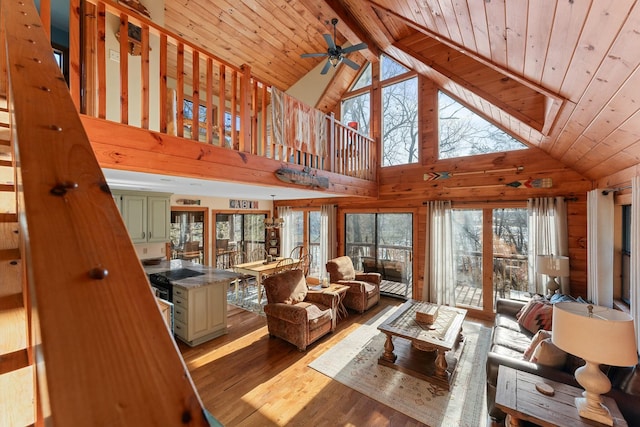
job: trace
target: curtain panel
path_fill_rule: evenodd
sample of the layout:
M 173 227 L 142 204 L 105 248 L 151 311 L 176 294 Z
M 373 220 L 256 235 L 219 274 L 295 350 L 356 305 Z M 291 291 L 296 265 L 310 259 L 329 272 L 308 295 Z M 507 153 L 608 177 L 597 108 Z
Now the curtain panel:
M 288 257 L 291 252 L 295 246 L 294 242 L 295 238 L 294 233 L 294 221 L 293 212 L 291 207 L 286 206 L 282 206 L 277 208 L 278 216 L 284 219 L 284 225 L 280 231 L 281 249 L 280 253 L 282 257 Z
M 569 256 L 568 249 L 568 227 L 566 202 L 564 197 L 535 198 L 528 199 L 527 205 L 528 215 L 529 244 L 528 253 L 528 274 L 529 292 L 546 294 L 546 285 L 549 279 L 546 275 L 537 274 L 536 263 L 537 255 L 552 255 Z M 556 278 L 560 284 L 560 292 L 568 295 L 570 284 L 569 277 Z
M 321 206 L 320 227 L 320 259 L 317 260 L 317 264 L 320 270 L 320 276 L 321 278 L 326 275 L 326 263 L 331 259 L 335 258 L 337 253 L 337 233 L 336 226 L 337 206 L 328 204 Z
M 587 298 L 597 305 L 613 307 L 613 279 L 614 241 L 614 197 L 613 192 L 604 193 L 599 189 L 587 192 L 587 263 L 588 267 L 587 282 Z
M 423 300 L 435 303 L 455 306 L 456 302 L 455 294 L 456 278 L 454 255 L 454 247 L 452 227 L 451 201 L 430 201 L 427 205 L 427 218 L 425 258 L 425 278 L 423 292 Z
M 635 176 L 632 180 L 631 228 L 631 235 L 630 274 L 630 306 L 631 314 L 634 320 L 636 336 L 636 343 L 640 352 L 640 176 Z

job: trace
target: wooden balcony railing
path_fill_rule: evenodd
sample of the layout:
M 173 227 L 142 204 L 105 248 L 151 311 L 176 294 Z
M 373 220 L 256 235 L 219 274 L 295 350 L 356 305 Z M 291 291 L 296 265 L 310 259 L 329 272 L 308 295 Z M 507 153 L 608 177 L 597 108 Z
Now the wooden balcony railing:
M 35 425 L 80 426 L 103 425 L 136 426 L 183 425 L 208 425 L 202 405 L 177 348 L 162 317 L 132 244 L 86 135 L 65 81 L 53 58 L 50 45 L 33 2 L 29 0 L 3 0 L 0 4 L 0 46 L 3 68 L 0 82 L 7 97 L 17 178 L 20 252 L 24 274 L 23 292 L 29 313 L 30 340 L 27 351 L 36 367 L 37 413 Z
M 294 141 L 287 137 L 282 144 L 275 144 L 273 129 L 287 127 L 288 119 L 279 116 L 277 124 L 272 120 L 273 100 L 271 85 L 254 78 L 248 65 L 237 66 L 230 64 L 190 42 L 156 24 L 150 19 L 112 1 L 106 0 L 71 0 L 70 41 L 70 89 L 76 106 L 83 114 L 252 154 L 296 165 L 305 166 L 367 180 L 375 180 L 376 162 L 376 146 L 373 140 L 342 124 L 331 116 L 326 116 L 326 134 L 325 150 L 310 149 L 310 141 Z M 296 111 L 289 111 L 289 118 L 296 115 Z M 306 111 L 310 108 L 297 103 Z

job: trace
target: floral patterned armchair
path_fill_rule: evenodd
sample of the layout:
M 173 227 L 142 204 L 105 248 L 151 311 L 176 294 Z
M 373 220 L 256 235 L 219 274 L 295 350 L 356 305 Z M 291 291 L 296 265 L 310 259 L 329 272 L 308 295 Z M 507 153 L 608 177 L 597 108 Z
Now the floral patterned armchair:
M 347 256 L 343 256 L 327 261 L 326 268 L 330 276 L 330 282 L 346 285 L 350 287 L 345 297 L 343 302 L 346 307 L 351 308 L 361 313 L 367 310 L 379 302 L 380 296 L 380 285 L 381 275 L 378 273 L 357 273 L 354 268 L 351 258 Z
M 303 272 L 299 269 L 293 269 L 266 277 L 263 284 L 267 297 L 267 303 L 264 309 L 266 315 L 268 329 L 270 337 L 278 337 L 293 344 L 301 351 L 305 351 L 307 346 L 335 329 L 336 323 L 337 307 L 339 299 L 338 294 L 327 292 L 309 292 Z

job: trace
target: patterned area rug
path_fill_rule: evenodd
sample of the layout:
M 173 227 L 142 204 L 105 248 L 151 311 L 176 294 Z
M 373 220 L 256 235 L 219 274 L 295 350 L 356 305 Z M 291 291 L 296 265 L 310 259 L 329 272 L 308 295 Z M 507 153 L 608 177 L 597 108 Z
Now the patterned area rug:
M 257 289 L 255 285 L 249 285 L 243 294 L 241 287 L 238 291 L 236 296 L 235 286 L 231 285 L 227 292 L 227 302 L 243 309 L 249 311 L 265 316 L 263 308 L 266 303 L 266 296 L 263 292 L 261 304 L 258 304 L 258 300 Z
M 487 417 L 485 401 L 485 363 L 490 341 L 491 330 L 476 323 L 465 321 L 463 328 L 465 343 L 461 358 L 456 369 L 458 370 L 451 390 L 447 391 L 426 381 L 378 364 L 378 359 L 382 352 L 386 336 L 376 328 L 397 308 L 391 307 L 359 328 L 311 363 L 310 367 L 358 391 L 431 427 L 444 426 L 486 427 Z

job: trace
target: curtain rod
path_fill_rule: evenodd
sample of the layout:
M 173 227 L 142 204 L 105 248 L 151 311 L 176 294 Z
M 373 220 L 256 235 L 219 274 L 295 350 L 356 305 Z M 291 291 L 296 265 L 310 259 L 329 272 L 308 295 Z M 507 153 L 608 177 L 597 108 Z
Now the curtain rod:
M 464 204 L 487 203 L 495 204 L 496 203 L 517 203 L 521 202 L 526 203 L 529 199 L 508 200 L 504 200 L 490 200 L 458 201 L 452 200 L 452 203 Z M 578 197 L 564 197 L 565 201 L 575 202 L 579 200 Z M 425 206 L 430 202 L 425 200 L 421 205 Z
M 631 185 L 627 185 L 629 186 L 620 187 L 609 189 L 602 190 L 602 195 L 607 195 L 611 192 L 617 192 L 628 189 L 632 188 L 632 186 Z

